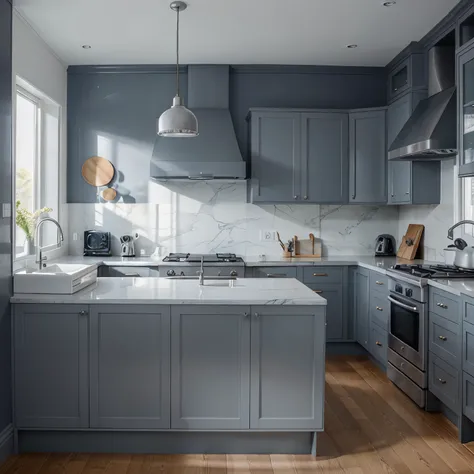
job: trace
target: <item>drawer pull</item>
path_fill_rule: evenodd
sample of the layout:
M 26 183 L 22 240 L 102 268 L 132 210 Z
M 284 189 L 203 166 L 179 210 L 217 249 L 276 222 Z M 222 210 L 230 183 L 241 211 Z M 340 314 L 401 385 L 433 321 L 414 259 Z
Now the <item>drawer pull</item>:
M 383 284 L 384 286 L 384 283 L 380 281 L 379 281 L 374 282 L 378 285 L 382 286 Z
M 313 290 L 314 292 L 318 294 L 322 294 L 324 292 L 321 290 Z
M 448 309 L 448 306 L 446 304 L 442 303 L 437 303 L 437 306 L 444 309 Z
M 376 341 L 376 345 L 380 347 L 382 347 L 382 343 L 378 341 Z
M 446 384 L 446 380 L 440 379 L 442 378 L 438 378 L 438 381 L 442 384 Z
M 446 341 L 447 339 L 447 337 L 445 336 L 440 336 L 442 335 L 438 336 L 441 341 Z
M 383 311 L 383 308 L 378 306 L 376 306 L 376 309 L 379 311 Z
M 326 273 L 313 273 L 313 276 L 316 277 L 326 277 L 329 275 Z
M 268 273 L 266 274 L 267 278 L 285 278 L 286 276 L 286 274 L 270 273 Z

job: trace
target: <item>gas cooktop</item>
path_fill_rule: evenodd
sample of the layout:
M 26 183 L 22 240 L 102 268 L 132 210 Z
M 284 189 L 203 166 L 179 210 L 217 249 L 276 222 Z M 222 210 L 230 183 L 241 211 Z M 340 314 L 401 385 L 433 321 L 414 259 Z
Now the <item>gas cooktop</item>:
M 203 254 L 177 253 L 171 253 L 163 259 L 163 262 L 167 262 L 179 264 L 181 263 L 190 264 L 200 264 L 202 258 L 205 264 L 222 263 L 231 263 L 244 264 L 244 260 L 232 253 Z
M 404 273 L 416 278 L 427 279 L 465 279 L 474 278 L 474 270 L 465 270 L 449 265 L 437 264 L 433 265 L 411 264 L 410 265 L 404 264 L 396 264 L 390 268 L 396 272 Z

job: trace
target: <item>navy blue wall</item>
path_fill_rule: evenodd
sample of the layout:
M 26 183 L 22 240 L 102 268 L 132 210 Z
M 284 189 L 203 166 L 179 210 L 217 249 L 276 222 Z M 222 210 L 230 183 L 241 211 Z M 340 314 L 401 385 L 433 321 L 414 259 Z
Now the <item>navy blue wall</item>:
M 96 202 L 96 190 L 83 181 L 81 174 L 82 163 L 89 157 L 98 153 L 97 134 L 102 135 L 102 143 L 108 143 L 110 150 L 108 157 L 119 170 L 119 185 L 128 202 L 148 202 L 149 163 L 156 137 L 156 118 L 170 106 L 174 91 L 174 75 L 170 66 L 114 67 L 79 67 L 69 67 L 68 74 L 68 202 Z M 245 156 L 247 148 L 247 128 L 245 118 L 250 107 L 360 108 L 386 105 L 385 77 L 383 68 L 302 67 L 261 66 L 237 66 L 231 68 L 230 87 L 230 108 L 239 144 Z M 187 81 L 186 68 L 183 68 L 182 87 L 185 92 Z
M 11 330 L 10 299 L 12 287 L 12 261 L 11 228 L 11 218 L 4 218 L 0 213 L 0 276 L 0 464 L 10 452 L 12 446 L 11 425 L 12 416 L 11 393 Z M 11 45 L 12 8 L 10 2 L 6 0 L 0 0 L 0 163 L 1 167 L 0 178 L 0 202 L 11 205 L 12 179 L 11 170 L 12 166 L 11 143 L 12 126 L 11 121 L 12 116 Z

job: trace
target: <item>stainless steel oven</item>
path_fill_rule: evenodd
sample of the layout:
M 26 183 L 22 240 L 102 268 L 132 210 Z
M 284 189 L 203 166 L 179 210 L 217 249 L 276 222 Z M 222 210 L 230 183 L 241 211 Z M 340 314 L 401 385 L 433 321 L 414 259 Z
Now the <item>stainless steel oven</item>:
M 427 363 L 428 323 L 427 302 L 428 296 L 427 287 L 422 285 L 422 282 L 396 275 L 389 274 L 389 292 L 390 311 L 388 365 L 387 374 L 392 381 L 420 406 L 424 408 L 426 401 L 427 379 Z

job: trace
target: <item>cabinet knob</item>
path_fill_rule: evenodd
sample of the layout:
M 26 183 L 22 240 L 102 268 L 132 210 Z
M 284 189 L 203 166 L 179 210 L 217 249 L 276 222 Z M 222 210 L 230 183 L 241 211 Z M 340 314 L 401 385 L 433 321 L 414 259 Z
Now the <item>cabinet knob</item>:
M 384 283 L 380 281 L 376 281 L 376 284 L 379 285 L 384 285 Z
M 438 336 L 441 341 L 446 341 L 447 339 L 447 337 L 445 336 L 440 336 L 442 335 Z
M 260 316 L 259 313 L 256 312 L 254 315 L 257 320 Z
M 391 197 L 394 197 L 396 195 L 392 194 L 391 193 Z
M 308 196 L 304 196 L 304 200 L 308 200 Z
M 80 316 L 86 316 L 88 313 L 89 312 L 85 310 L 81 310 L 79 313 Z
M 383 308 L 378 306 L 376 306 L 376 309 L 379 311 L 383 311 Z
M 438 378 L 438 381 L 442 384 L 446 384 L 446 380 L 440 379 L 442 378 Z
M 378 341 L 376 341 L 376 345 L 380 347 L 382 347 L 382 343 Z
M 298 195 L 295 195 L 294 198 L 296 201 L 298 199 Z
M 249 313 L 245 312 L 244 315 L 245 318 L 248 318 L 249 317 Z
M 356 195 L 354 194 L 352 194 L 352 199 L 355 199 L 356 197 Z
M 409 195 L 411 193 L 409 192 L 405 192 L 406 195 Z

